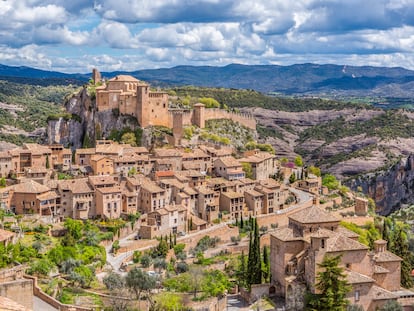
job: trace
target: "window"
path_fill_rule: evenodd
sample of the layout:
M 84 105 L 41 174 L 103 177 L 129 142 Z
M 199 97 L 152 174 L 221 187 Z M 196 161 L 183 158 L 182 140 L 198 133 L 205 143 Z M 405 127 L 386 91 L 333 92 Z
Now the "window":
M 355 301 L 359 301 L 360 299 L 360 292 L 359 291 L 355 291 Z
M 321 241 L 321 248 L 325 248 L 325 241 L 323 238 Z

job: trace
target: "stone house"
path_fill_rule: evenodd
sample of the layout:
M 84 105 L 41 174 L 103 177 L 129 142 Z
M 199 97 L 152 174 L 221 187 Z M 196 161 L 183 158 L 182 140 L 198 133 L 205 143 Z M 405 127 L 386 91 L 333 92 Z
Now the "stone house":
M 312 175 L 309 176 L 309 177 L 303 180 L 299 180 L 298 179 L 296 188 L 315 194 L 319 194 L 321 193 L 322 183 L 322 179 L 323 178 Z
M 179 232 L 184 232 L 187 220 L 187 212 L 186 208 L 179 205 L 167 205 L 163 208 L 160 208 L 145 215 L 141 221 L 141 225 L 139 230 L 139 234 L 141 238 L 146 238 L 150 239 L 156 237 L 163 236 L 171 234 L 176 234 Z
M 65 171 L 69 170 L 72 164 L 72 153 L 70 149 L 64 148 L 62 144 L 53 144 L 48 146 L 52 153 L 51 159 L 51 163 L 54 165 L 50 167 L 56 169 L 61 169 Z
M 10 153 L 8 152 L 0 152 L 0 178 L 7 177 L 12 169 L 12 157 Z
M 248 190 L 244 192 L 244 196 L 247 208 L 251 212 L 252 216 L 257 216 L 262 214 L 264 197 L 264 194 L 259 192 L 255 190 Z
M 288 189 L 283 185 L 276 181 L 272 179 L 261 180 L 255 187 L 254 190 L 258 192 L 263 194 L 263 205 L 262 214 L 268 214 L 276 212 L 278 210 L 283 209 L 287 198 L 288 198 L 290 193 Z
M 222 157 L 224 158 L 219 158 L 214 161 L 214 172 L 216 176 L 220 176 L 228 180 L 235 180 L 245 178 L 245 172 L 243 171 L 241 163 L 233 157 Z
M 112 158 L 108 156 L 100 155 L 96 154 L 91 156 L 90 162 L 92 169 L 94 175 L 112 175 L 114 172 L 114 162 Z
M 166 206 L 166 201 L 165 190 L 160 187 L 154 182 L 149 179 L 145 179 L 141 184 L 140 197 L 139 211 L 142 213 L 149 213 Z
M 207 153 L 202 150 L 198 148 L 197 148 L 188 152 L 183 152 L 182 155 L 182 160 L 183 170 L 197 170 L 197 171 L 206 173 L 207 172 L 211 172 L 212 166 L 211 158 Z
M 182 167 L 182 153 L 180 150 L 176 149 L 171 149 L 159 148 L 154 150 L 154 157 L 157 161 L 159 166 L 160 165 L 168 165 L 168 169 L 164 169 L 161 167 L 156 170 L 162 171 L 164 170 L 181 171 Z
M 299 294 L 308 288 L 313 293 L 317 292 L 315 286 L 320 269 L 318 265 L 326 255 L 333 256 L 341 255 L 341 265 L 345 270 L 348 281 L 352 288 L 347 297 L 351 303 L 361 305 L 365 310 L 373 311 L 385 304 L 390 299 L 398 300 L 400 287 L 400 270 L 401 258 L 387 251 L 385 241 L 376 241 L 374 251 L 369 251 L 368 247 L 358 242 L 358 235 L 340 226 L 338 218 L 314 205 L 290 215 L 288 227 L 279 228 L 271 235 L 270 242 L 271 253 L 270 259 L 272 282 L 279 294 L 285 297 L 287 310 L 303 310 L 303 301 L 298 301 Z
M 58 181 L 58 190 L 60 202 L 59 215 L 62 221 L 64 217 L 70 217 L 74 219 L 80 219 L 84 220 L 96 217 L 95 200 L 95 192 L 93 188 L 88 181 L 88 178 L 79 178 L 81 179 L 64 180 Z
M 358 216 L 366 216 L 368 213 L 368 201 L 366 198 L 360 197 L 355 197 L 355 214 Z
M 241 163 L 245 163 L 250 165 L 252 169 L 252 178 L 256 180 L 260 180 L 268 178 L 273 175 L 277 172 L 277 163 L 276 156 L 268 152 L 263 152 L 259 150 L 251 150 L 245 152 L 243 158 L 238 160 Z
M 220 195 L 219 203 L 220 209 L 220 211 L 222 211 L 229 214 L 230 220 L 234 221 L 240 219 L 240 215 L 243 214 L 244 206 L 244 195 L 241 193 L 232 191 L 228 191 L 226 192 L 222 192 Z
M 99 217 L 109 219 L 115 219 L 120 218 L 122 209 L 122 192 L 120 186 L 114 186 L 112 187 L 105 187 L 97 188 L 95 193 L 96 199 L 96 216 Z
M 58 195 L 48 187 L 44 185 L 38 183 L 32 180 L 29 180 L 25 182 L 14 186 L 13 187 L 11 203 L 11 210 L 18 214 L 38 214 L 41 216 L 50 215 L 54 216 L 57 215 L 57 207 L 56 200 L 58 197 Z
M 75 161 L 77 165 L 84 166 L 90 166 L 91 164 L 91 157 L 96 154 L 95 148 L 85 148 L 83 149 L 76 149 L 75 154 Z
M 196 212 L 197 210 L 196 216 L 201 219 L 208 222 L 212 222 L 219 217 L 219 193 L 214 192 L 212 189 L 202 186 L 194 189 L 197 191 L 196 198 Z

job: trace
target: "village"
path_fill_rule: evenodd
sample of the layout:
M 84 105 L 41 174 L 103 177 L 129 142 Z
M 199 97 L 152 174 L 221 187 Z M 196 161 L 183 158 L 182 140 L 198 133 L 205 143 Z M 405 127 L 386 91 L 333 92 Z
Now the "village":
M 258 284 L 250 284 L 244 288 L 236 281 L 238 277 L 233 273 L 231 282 L 204 300 L 191 299 L 192 291 L 182 301 L 181 310 L 249 310 L 254 307 L 261 310 L 303 310 L 305 291 L 317 292 L 315 286 L 320 266 L 326 255 L 340 255 L 346 278 L 351 287 L 347 297 L 351 304 L 361 306 L 365 310 L 378 310 L 390 301 L 398 301 L 407 311 L 414 301 L 414 293 L 400 287 L 401 258 L 387 250 L 387 241 L 380 238 L 373 241 L 371 248 L 359 241 L 359 235 L 344 226 L 343 220 L 360 227 L 374 220 L 374 211 L 369 211 L 369 200 L 362 194 L 323 185 L 320 171 L 306 166 L 300 158 L 284 161 L 277 159 L 273 152 L 254 148 L 241 152 L 230 146 L 205 142 L 182 146 L 183 126 L 189 123 L 204 128 L 205 119 L 230 116 L 254 128 L 255 124 L 250 116 L 211 112 L 200 103 L 189 113 L 175 110 L 168 119 L 168 96 L 163 93 L 150 94 L 147 84 L 127 76 L 119 76 L 96 89 L 97 109 L 120 109 L 121 113 L 135 115 L 144 125 L 158 123 L 173 128 L 172 144 L 151 149 L 106 139 L 96 140 L 94 147 L 72 150 L 58 143 L 43 145 L 28 142 L 19 148 L 0 153 L 0 177 L 4 182 L 0 192 L 0 205 L 3 215 L 0 239 L 4 249 L 11 245 L 51 241 L 38 247 L 36 260 L 41 261 L 44 255 L 52 261 L 51 246 L 76 247 L 76 240 L 84 241 L 93 230 L 72 228 L 81 225 L 97 228 L 102 237 L 98 243 L 87 245 L 106 249 L 103 256 L 93 256 L 81 264 L 94 266 L 93 280 L 84 284 L 64 271 L 62 262 L 55 261 L 56 269 L 45 273 L 32 267 L 31 275 L 25 270 L 30 263 L 8 262 L 0 273 L 0 306 L 16 304 L 16 310 L 32 310 L 45 303 L 53 310 L 94 310 L 108 306 L 126 308 L 114 302 L 113 297 L 123 297 L 130 308 L 153 308 L 150 288 L 144 301 L 139 297 L 134 301 L 119 288 L 113 291 L 103 286 L 109 275 L 127 276 L 138 267 L 148 275 L 166 280 L 179 279 L 180 273 L 196 273 L 193 264 L 209 266 L 208 259 L 217 271 L 238 270 L 237 258 L 249 252 L 253 232 L 260 232 L 260 245 L 268 249 L 267 273 Z M 64 300 L 62 285 L 47 289 L 53 280 L 76 287 L 82 287 L 100 297 L 100 303 L 85 299 Z M 179 290 L 176 285 L 158 280 L 157 294 Z M 163 263 L 155 257 L 148 265 L 142 259 L 161 249 L 161 244 L 167 245 L 167 250 L 162 252 Z M 201 251 L 195 251 L 207 237 L 215 242 Z M 100 82 L 100 74 L 94 71 L 93 81 Z M 202 287 L 193 289 L 195 297 Z M 226 257 L 220 261 L 212 260 L 220 256 Z M 102 261 L 102 265 L 94 265 L 94 261 Z

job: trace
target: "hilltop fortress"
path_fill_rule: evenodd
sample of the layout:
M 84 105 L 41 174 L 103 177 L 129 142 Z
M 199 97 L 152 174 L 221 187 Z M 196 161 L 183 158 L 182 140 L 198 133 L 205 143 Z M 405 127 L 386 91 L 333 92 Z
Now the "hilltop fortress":
M 213 119 L 230 119 L 254 130 L 256 129 L 256 121 L 252 115 L 229 112 L 225 110 L 212 108 L 206 109 L 204 105 L 200 103 L 195 104 L 193 109 L 173 109 L 169 107 L 169 97 L 166 92 L 154 91 L 150 91 L 150 85 L 131 76 L 127 75 L 119 75 L 106 81 L 102 80 L 98 71 L 94 69 L 92 74 L 92 78 L 95 84 L 102 83 L 102 85 L 96 88 L 96 106 L 98 111 L 113 110 L 118 110 L 121 115 L 128 115 L 135 116 L 140 126 L 143 128 L 150 126 L 165 126 L 173 129 L 179 132 L 179 128 L 183 126 L 195 125 L 201 128 L 205 128 L 205 121 Z

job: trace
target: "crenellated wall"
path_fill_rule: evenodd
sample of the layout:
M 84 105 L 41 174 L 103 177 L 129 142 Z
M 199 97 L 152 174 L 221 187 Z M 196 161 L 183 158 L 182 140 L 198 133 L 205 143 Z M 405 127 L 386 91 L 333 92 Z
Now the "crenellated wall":
M 248 114 L 232 112 L 228 112 L 228 111 L 216 108 L 212 108 L 208 109 L 205 109 L 204 115 L 205 119 L 205 120 L 218 119 L 229 119 L 235 122 L 237 122 L 251 129 L 255 130 L 256 128 L 256 121 L 254 117 L 252 115 Z

